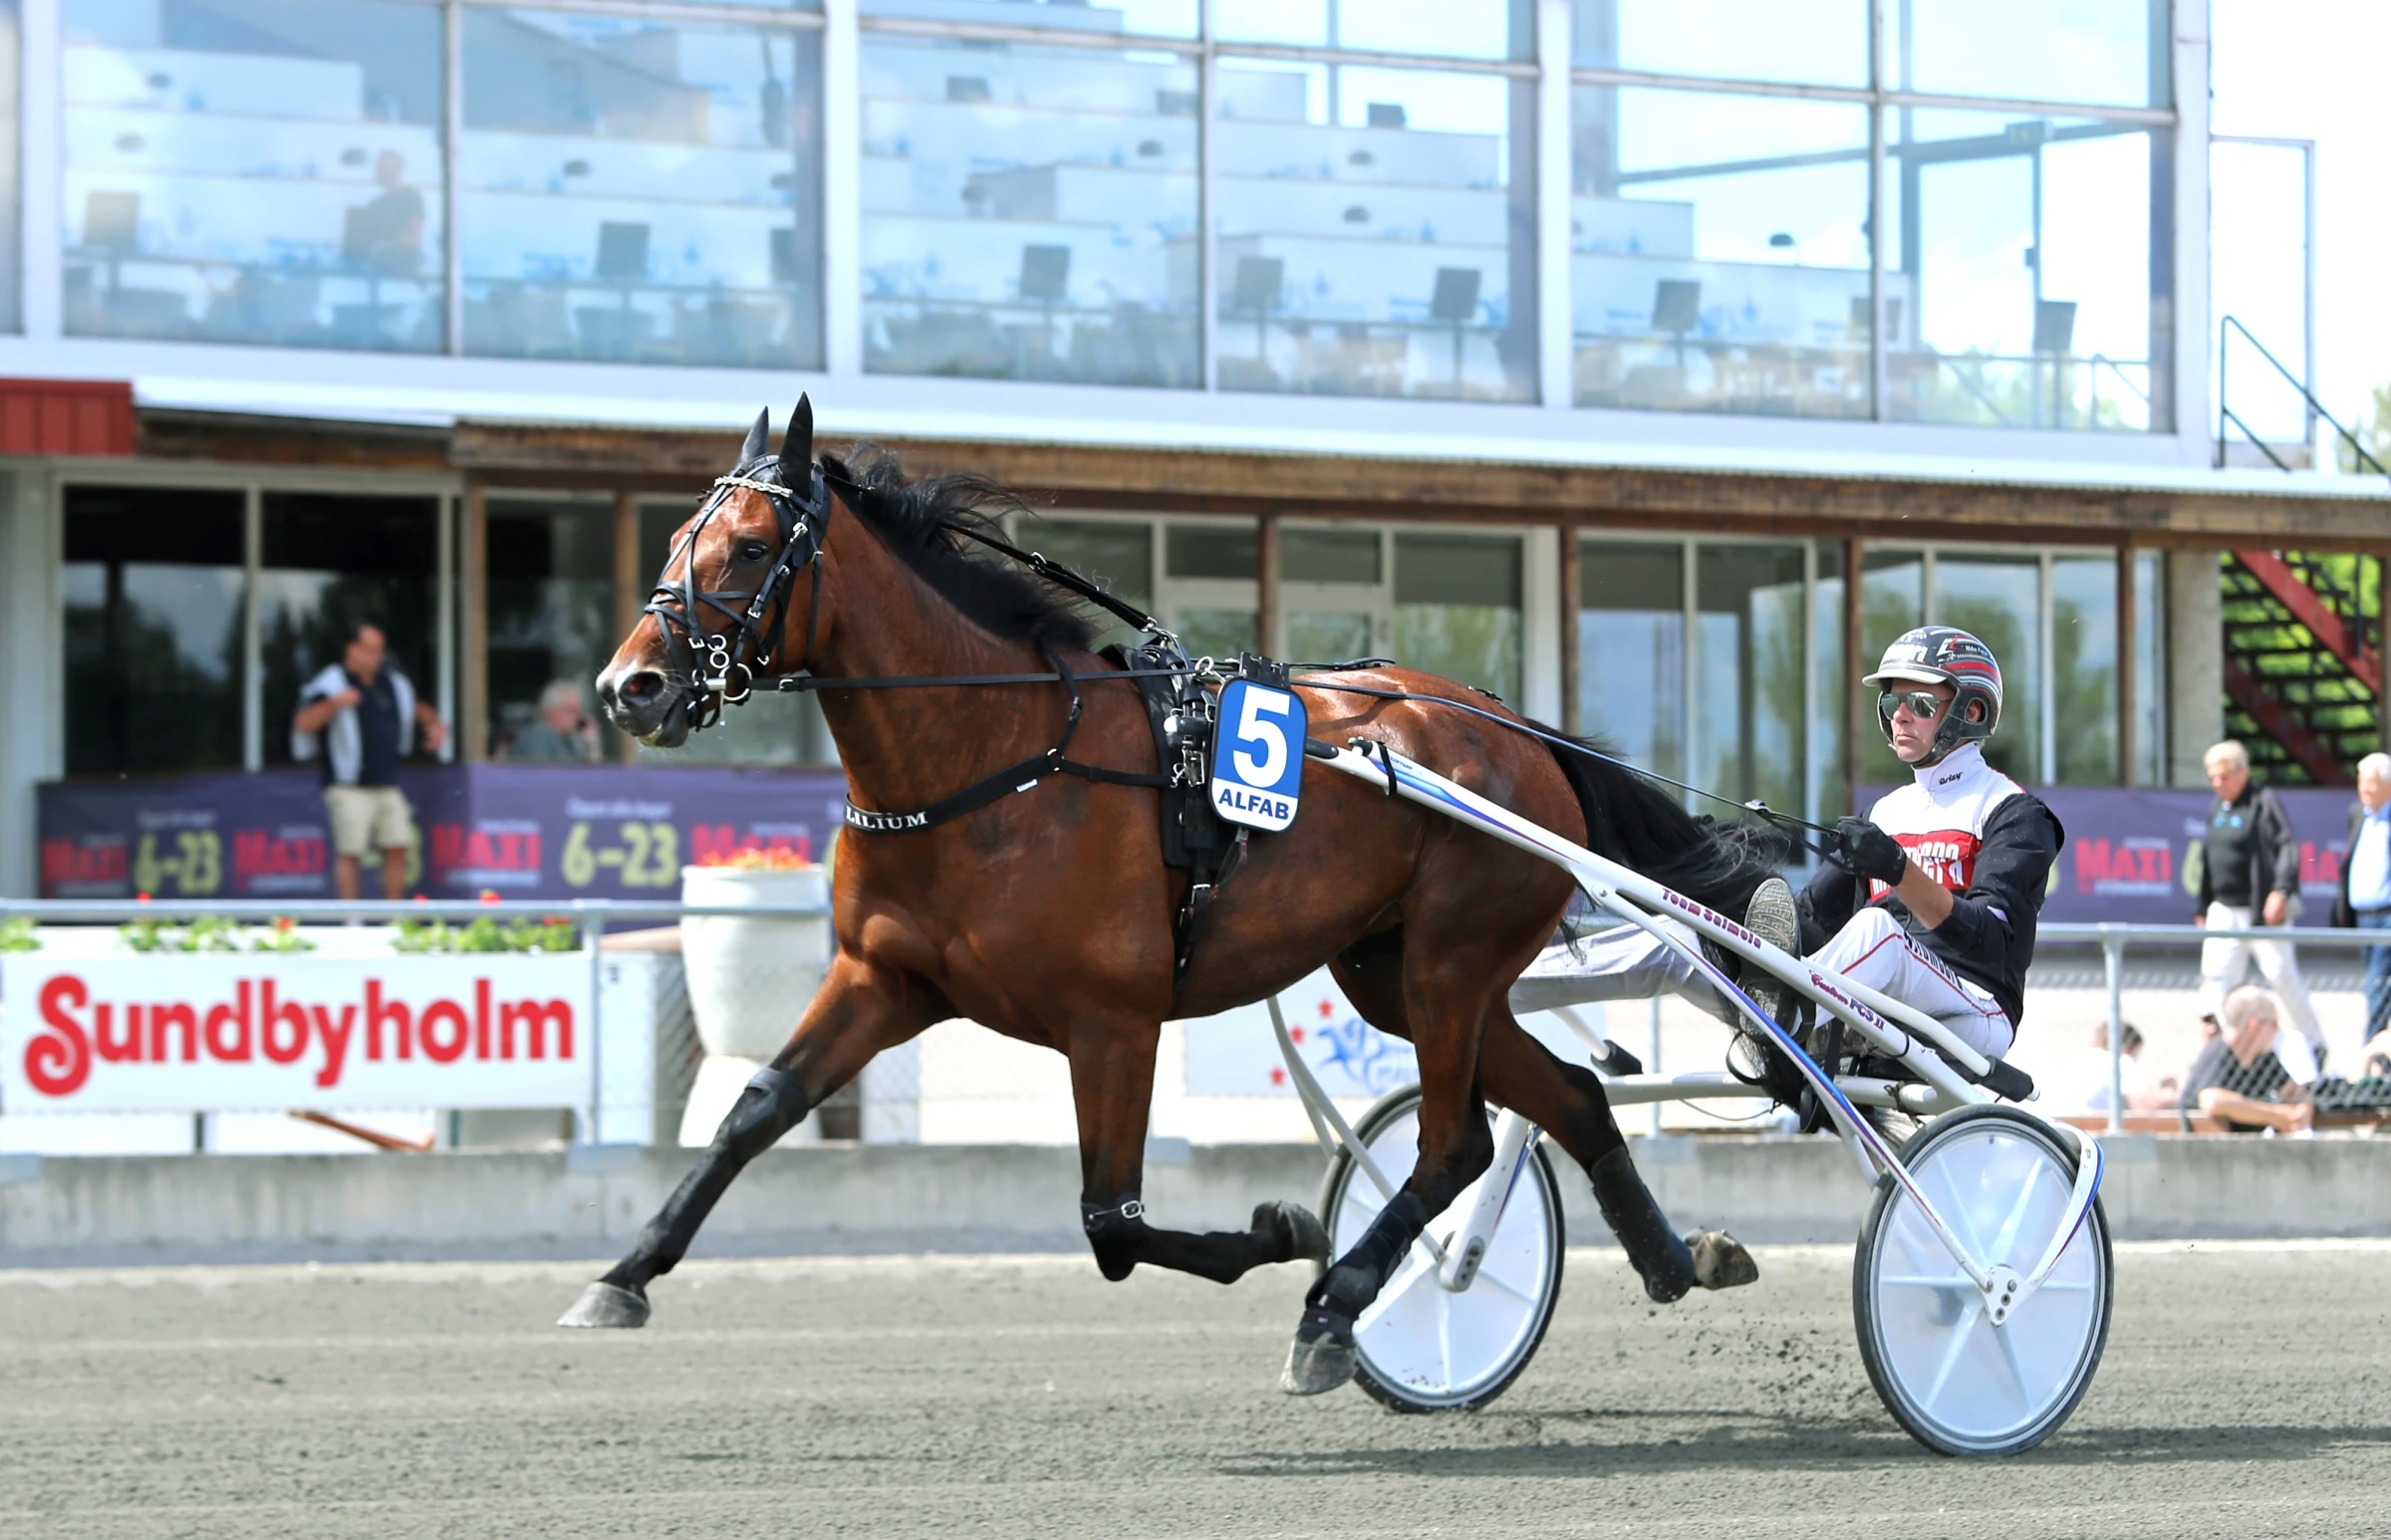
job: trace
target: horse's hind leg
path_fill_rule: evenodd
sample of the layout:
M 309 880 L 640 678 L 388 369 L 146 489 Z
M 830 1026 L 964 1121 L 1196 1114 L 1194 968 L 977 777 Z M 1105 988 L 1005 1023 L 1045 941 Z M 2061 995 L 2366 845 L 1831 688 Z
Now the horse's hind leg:
M 844 955 L 833 964 L 825 983 L 790 1042 L 745 1087 L 705 1152 L 643 1230 L 633 1250 L 589 1288 L 557 1324 L 570 1327 L 636 1328 L 645 1325 L 650 1313 L 645 1286 L 677 1265 L 707 1215 L 742 1167 L 792 1130 L 811 1108 L 852 1078 L 879 1052 L 911 1038 L 929 1025 L 938 1012 L 898 979 Z
M 1258 1265 L 1326 1256 L 1329 1237 L 1315 1216 L 1295 1204 L 1274 1200 L 1256 1206 L 1248 1231 L 1196 1233 L 1157 1229 L 1146 1222 L 1142 1191 L 1142 1170 L 1159 1027 L 1125 1022 L 1092 1024 L 1075 1030 L 1068 1050 L 1083 1163 L 1082 1222 L 1103 1277 L 1120 1282 L 1142 1261 L 1226 1284 Z
M 1351 1380 L 1358 1363 L 1353 1334 L 1360 1314 L 1376 1299 L 1428 1224 L 1490 1165 L 1494 1149 L 1477 1080 L 1479 1022 L 1491 999 L 1498 1002 L 1501 961 L 1475 946 L 1454 946 L 1427 957 L 1398 948 L 1401 1013 L 1419 1056 L 1422 1088 L 1418 1159 L 1410 1176 L 1356 1244 L 1324 1273 L 1310 1291 L 1281 1380 L 1281 1390 L 1298 1395 L 1320 1394 Z

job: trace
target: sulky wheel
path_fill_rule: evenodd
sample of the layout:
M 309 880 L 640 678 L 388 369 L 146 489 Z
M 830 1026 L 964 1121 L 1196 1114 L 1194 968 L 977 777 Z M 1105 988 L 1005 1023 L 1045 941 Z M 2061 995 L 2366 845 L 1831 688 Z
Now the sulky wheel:
M 1358 1383 L 1368 1394 L 1399 1412 L 1480 1408 L 1500 1396 L 1531 1360 L 1548 1326 L 1559 1292 L 1566 1241 L 1560 1193 L 1542 1148 L 1531 1143 L 1520 1164 L 1516 1181 L 1472 1282 L 1459 1293 L 1445 1289 L 1425 1248 L 1416 1244 L 1357 1325 Z M 1319 1210 L 1331 1234 L 1331 1256 L 1341 1256 L 1359 1241 L 1386 1201 L 1370 1176 L 1340 1148 L 1324 1179 Z M 1384 1096 L 1354 1128 L 1389 1180 L 1400 1186 L 1417 1161 L 1419 1091 L 1414 1086 Z M 1478 1190 L 1473 1182 L 1427 1229 L 1442 1242 L 1467 1215 Z
M 1963 1272 L 1908 1192 L 1889 1176 L 1882 1179 L 1855 1253 L 1854 1301 L 1860 1351 L 1876 1391 L 1897 1421 L 1922 1443 L 1944 1454 L 2011 1454 L 2032 1448 L 2067 1419 L 2085 1393 L 2101 1359 L 2111 1315 L 2113 1263 L 2104 1212 L 2096 1198 L 2046 1282 L 1997 1326 L 1992 1325 L 1982 1292 Z M 1902 1159 L 1921 1189 L 1980 1263 L 2030 1274 L 2068 1211 L 2078 1161 L 2062 1136 L 2015 1109 L 1982 1105 L 1938 1119 L 1903 1150 Z

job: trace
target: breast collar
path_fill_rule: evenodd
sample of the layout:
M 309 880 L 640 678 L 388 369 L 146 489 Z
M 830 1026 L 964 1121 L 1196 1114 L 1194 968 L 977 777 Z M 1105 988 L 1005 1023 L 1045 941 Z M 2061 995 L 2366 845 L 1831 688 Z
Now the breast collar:
M 693 732 L 718 722 L 723 706 L 745 700 L 759 675 L 802 669 L 813 654 L 819 620 L 823 546 L 833 502 L 820 466 L 806 461 L 807 486 L 803 496 L 786 484 L 780 456 L 759 457 L 716 479 L 682 540 L 675 546 L 643 613 L 657 616 L 674 668 L 688 689 L 688 726 Z M 762 495 L 776 518 L 782 546 L 764 581 L 751 591 L 703 590 L 695 585 L 693 546 L 733 492 L 742 490 Z M 768 647 L 783 626 L 796 571 L 809 568 L 812 597 L 805 647 L 793 664 L 776 669 Z M 731 621 L 725 631 L 709 632 L 703 624 L 706 611 L 717 612 Z

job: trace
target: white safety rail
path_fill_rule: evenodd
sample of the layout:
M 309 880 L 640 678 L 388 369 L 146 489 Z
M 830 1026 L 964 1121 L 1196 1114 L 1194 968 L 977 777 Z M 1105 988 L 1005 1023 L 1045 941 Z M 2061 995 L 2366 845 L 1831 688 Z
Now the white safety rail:
M 2391 944 L 2391 932 L 2353 928 L 2291 927 L 2287 926 L 2235 928 L 2145 924 L 2081 923 L 2044 923 L 2037 928 L 2037 944 L 2094 942 L 2101 946 L 2108 999 L 2107 1041 L 2110 1061 L 2107 1133 L 2124 1133 L 2123 1078 L 2123 975 L 2126 947 L 2135 941 L 2195 947 L 2208 940 L 2254 940 L 2333 947 L 2364 947 Z

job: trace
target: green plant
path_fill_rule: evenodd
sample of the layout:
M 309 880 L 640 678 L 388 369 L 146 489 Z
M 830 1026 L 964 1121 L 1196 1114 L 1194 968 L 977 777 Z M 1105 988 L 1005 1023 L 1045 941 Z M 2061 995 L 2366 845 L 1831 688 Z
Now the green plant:
M 29 952 L 39 950 L 42 944 L 35 931 L 34 923 L 29 915 L 0 920 L 0 952 Z
M 270 926 L 259 927 L 251 932 L 249 949 L 254 952 L 279 953 L 301 953 L 316 950 L 316 943 L 306 937 L 291 918 L 284 916 L 275 919 Z
M 578 941 L 574 925 L 561 919 L 521 919 L 502 923 L 486 914 L 460 926 L 451 926 L 444 920 L 415 921 L 402 919 L 397 922 L 392 950 L 403 953 L 451 953 L 568 952 L 576 949 Z

